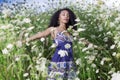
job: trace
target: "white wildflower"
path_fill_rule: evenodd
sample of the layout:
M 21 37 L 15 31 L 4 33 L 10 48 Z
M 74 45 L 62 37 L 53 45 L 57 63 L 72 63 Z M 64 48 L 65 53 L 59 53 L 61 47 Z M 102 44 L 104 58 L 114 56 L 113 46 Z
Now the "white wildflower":
M 105 34 L 112 35 L 111 31 L 110 31 Z
M 42 42 L 46 41 L 45 40 L 45 38 L 43 37 L 39 40 Z
M 102 59 L 103 60 L 99 63 L 102 65 L 104 65 L 104 60 Z
M 74 26 L 70 26 L 66 29 L 69 31 L 71 31 L 73 27 Z
M 79 69 L 76 73 L 78 75 L 80 73 Z
M 8 44 L 7 47 L 8 49 L 12 49 L 13 48 L 13 44 Z
M 28 37 L 29 33 L 25 33 L 25 35 L 23 36 Z
M 88 46 L 88 50 L 90 48 L 93 48 L 93 44 L 90 43 Z
M 77 76 L 75 79 L 76 80 L 80 80 Z
M 24 17 L 23 22 L 28 23 L 32 22 L 31 21 L 29 18 L 25 18 Z
M 74 40 L 77 40 L 77 37 L 73 37 Z
M 40 71 L 40 67 L 41 66 L 37 65 L 35 67 L 37 71 Z
M 42 53 L 38 53 L 40 54 L 37 56 L 41 57 L 42 55 Z
M 120 53 L 118 53 L 114 56 L 117 56 L 115 57 L 119 59 L 120 57 Z
M 55 72 L 56 75 L 55 76 L 63 75 L 64 73 L 59 72 Z
M 99 73 L 99 69 L 98 70 L 97 68 L 96 73 Z
M 17 47 L 22 47 L 22 41 L 17 41 L 16 44 Z
M 105 61 L 110 61 L 111 59 L 112 58 L 108 58 L 106 57 L 102 59 Z
M 105 42 L 109 41 L 108 40 L 108 37 L 106 37 L 102 40 Z
M 35 66 L 38 71 L 44 72 L 44 71 L 46 68 L 45 64 L 41 63 L 43 64 L 37 65 Z
M 86 39 L 85 38 L 81 38 L 78 40 L 82 41 Z
M 4 54 L 8 54 L 10 52 L 6 49 L 8 48 L 6 48 L 2 50 L 3 55 Z
M 56 43 L 53 43 L 51 46 L 51 48 L 55 48 L 57 46 Z
M 115 68 L 111 68 L 111 70 L 107 73 L 110 74 L 114 73 L 116 69 Z
M 20 59 L 21 58 L 17 56 L 16 58 L 15 56 L 15 61 L 19 61 Z
M 85 48 L 82 49 L 82 52 L 84 52 L 89 49 L 85 47 Z
M 23 77 L 27 77 L 29 74 L 28 73 L 24 73 L 23 76 Z
M 70 29 L 74 28 L 72 27 L 74 26 L 69 26 Z
M 112 76 L 111 80 L 120 80 L 120 72 L 116 72 L 118 73 L 113 73 Z
M 91 68 L 87 67 L 86 70 L 89 71 L 90 69 Z
M 110 27 L 114 27 L 116 25 L 112 22 L 110 22 Z
M 51 71 L 49 75 L 50 78 L 53 78 L 55 76 L 55 72 Z
M 71 45 L 67 43 L 67 45 L 66 43 L 64 47 L 67 49 L 68 49 L 72 46 Z
M 35 28 L 34 27 L 34 26 L 30 27 L 26 30 L 30 31 Z
M 77 22 L 79 22 L 81 20 L 78 18 L 74 20 Z
M 92 63 L 95 58 L 96 57 L 92 55 L 87 57 L 89 60 L 87 61 L 90 65 Z
M 36 64 L 41 64 L 40 60 L 38 60 L 37 59 Z
M 79 34 L 76 30 L 73 34 L 73 36 L 78 36 Z
M 114 71 L 109 71 L 108 74 L 112 74 L 113 72 Z
M 28 77 L 26 80 L 30 80 Z
M 97 37 L 94 35 L 89 36 L 92 38 L 93 38 Z
M 99 26 L 99 31 L 103 31 L 103 27 L 101 26 Z
M 57 80 L 64 80 L 61 78 L 57 78 Z
M 91 78 L 86 79 L 89 80 L 91 80 Z
M 78 31 L 79 32 L 84 31 L 86 30 L 82 28 L 78 28 L 77 32 Z
M 8 29 L 14 26 L 11 24 L 7 24 L 9 25 L 2 25 L 1 24 L 0 29 Z
M 28 46 L 30 45 L 28 42 L 24 43 Z
M 120 46 L 120 40 L 118 43 L 118 49 Z
M 113 52 L 112 56 L 115 56 L 116 54 L 116 52 Z
M 96 68 L 96 65 L 93 63 L 91 66 L 91 67 Z
M 10 9 L 4 9 L 2 10 L 3 16 L 4 18 L 9 17 L 11 14 L 12 13 Z
M 59 50 L 58 53 L 60 56 L 61 57 L 63 57 L 67 55 L 68 57 L 68 52 L 65 50 Z
M 10 29 L 8 28 L 13 28 L 14 27 L 13 24 L 7 24 L 7 28 Z
M 47 74 L 47 70 L 46 70 L 42 72 L 42 77 L 47 77 L 48 73 Z
M 81 64 L 81 59 L 79 57 L 76 61 L 76 64 L 79 65 Z
M 115 47 L 115 45 L 113 45 L 109 47 L 111 48 L 109 49 L 114 49 Z
M 36 45 L 33 45 L 31 48 L 32 50 L 35 49 Z
M 37 65 L 35 66 L 38 71 L 42 72 L 46 71 L 47 67 L 46 69 L 46 62 L 47 62 L 46 58 L 42 57 L 40 59 L 36 60 Z

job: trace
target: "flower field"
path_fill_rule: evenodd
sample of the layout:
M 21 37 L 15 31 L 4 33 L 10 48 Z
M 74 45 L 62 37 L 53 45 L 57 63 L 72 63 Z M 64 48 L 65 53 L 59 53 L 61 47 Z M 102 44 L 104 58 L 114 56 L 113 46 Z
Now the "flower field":
M 77 66 L 77 72 L 76 72 L 78 76 L 75 80 L 119 80 L 120 78 L 120 31 L 120 11 L 115 8 L 109 8 L 100 0 L 95 4 L 89 4 L 85 6 L 84 7 L 84 3 L 69 3 L 69 8 L 76 14 L 77 18 L 76 20 L 78 23 L 76 24 L 78 28 L 75 32 L 71 29 L 72 25 L 68 30 L 70 32 L 71 32 L 74 37 L 73 45 L 73 49 L 75 62 Z M 41 31 L 45 30 L 48 26 L 50 18 L 55 11 L 62 7 L 58 6 L 57 8 L 49 8 L 51 9 L 44 11 L 46 12 L 35 13 L 35 10 L 26 9 L 24 6 L 19 8 L 18 6 L 15 12 L 12 11 L 14 10 L 4 6 L 3 5 L 3 9 L 0 14 L 0 80 L 45 80 L 47 75 L 47 67 L 50 61 L 55 49 L 55 45 L 53 44 L 51 39 L 50 36 L 44 38 L 44 37 L 34 41 L 27 43 L 23 44 L 21 40 L 26 40 L 31 36 Z M 68 45 L 66 45 L 66 47 L 71 47 Z

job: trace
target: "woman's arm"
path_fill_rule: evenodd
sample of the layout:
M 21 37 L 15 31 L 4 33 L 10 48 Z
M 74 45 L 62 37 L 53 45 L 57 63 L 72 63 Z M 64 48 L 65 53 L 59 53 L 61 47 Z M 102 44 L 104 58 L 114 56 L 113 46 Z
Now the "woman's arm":
M 53 29 L 53 27 L 50 27 L 45 30 L 46 31 L 39 32 L 36 34 L 28 38 L 25 42 L 29 42 L 34 40 L 39 39 L 39 38 L 48 36 L 51 32 L 51 29 Z M 24 42 L 24 41 L 23 40 L 23 42 Z

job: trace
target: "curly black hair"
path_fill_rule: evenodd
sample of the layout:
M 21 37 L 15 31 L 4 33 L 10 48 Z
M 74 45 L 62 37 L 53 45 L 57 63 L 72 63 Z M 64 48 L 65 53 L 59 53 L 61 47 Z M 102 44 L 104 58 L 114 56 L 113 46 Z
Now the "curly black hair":
M 78 22 L 75 21 L 76 17 L 76 16 L 73 12 L 73 11 L 68 8 L 62 8 L 64 9 L 60 9 L 53 14 L 50 20 L 49 26 L 47 27 L 55 27 L 59 26 L 58 19 L 61 12 L 61 11 L 66 10 L 68 11 L 70 19 L 69 17 L 69 21 L 66 25 L 66 30 L 69 26 L 73 26 L 73 29 L 76 30 L 77 30 L 77 26 L 74 25 Z

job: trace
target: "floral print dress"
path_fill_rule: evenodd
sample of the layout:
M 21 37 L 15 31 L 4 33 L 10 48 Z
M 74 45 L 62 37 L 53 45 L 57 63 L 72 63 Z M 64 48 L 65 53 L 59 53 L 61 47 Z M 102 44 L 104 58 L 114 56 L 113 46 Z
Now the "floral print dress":
M 72 43 L 73 39 L 72 36 L 67 36 L 63 33 L 68 31 L 65 31 L 67 30 L 60 32 L 57 33 L 55 40 L 54 38 L 54 42 L 56 45 L 56 49 L 51 61 L 49 66 L 48 67 L 48 76 L 46 80 L 74 80 L 76 77 L 76 69 L 77 71 L 76 65 L 75 65 L 73 56 Z

